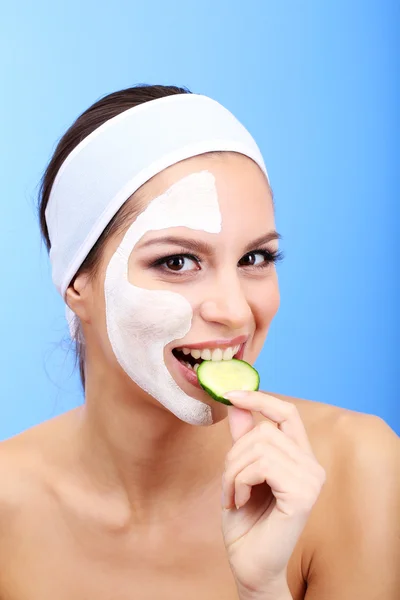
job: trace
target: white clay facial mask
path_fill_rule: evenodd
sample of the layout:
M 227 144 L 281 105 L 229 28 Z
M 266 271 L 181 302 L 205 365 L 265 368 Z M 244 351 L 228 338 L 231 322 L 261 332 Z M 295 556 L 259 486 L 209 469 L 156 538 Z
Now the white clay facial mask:
M 173 185 L 164 193 L 153 200 L 130 227 L 108 265 L 105 280 L 105 295 L 107 328 L 111 346 L 120 365 L 133 381 L 181 420 L 194 425 L 207 425 L 212 423 L 211 409 L 208 405 L 187 395 L 177 384 L 169 372 L 164 361 L 164 349 L 166 345 L 185 336 L 190 330 L 193 314 L 191 304 L 180 294 L 172 291 L 143 289 L 132 284 L 128 279 L 128 261 L 133 249 L 147 232 L 176 227 L 181 227 L 213 233 L 221 232 L 221 218 L 214 176 L 206 170 L 185 177 Z

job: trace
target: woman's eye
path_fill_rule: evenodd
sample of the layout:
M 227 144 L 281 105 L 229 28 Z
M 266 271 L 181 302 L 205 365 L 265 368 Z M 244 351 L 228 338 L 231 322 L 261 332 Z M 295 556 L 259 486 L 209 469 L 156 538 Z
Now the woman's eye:
M 172 255 L 160 257 L 148 266 L 162 271 L 166 274 L 186 274 L 193 273 L 202 269 L 202 262 L 200 258 L 191 254 L 183 253 Z M 259 269 L 267 268 L 271 264 L 276 262 L 281 259 L 281 253 L 275 250 L 262 249 L 246 253 L 239 261 L 238 264 L 241 267 L 247 267 Z
M 172 256 L 166 259 L 162 264 L 167 269 L 176 272 L 189 271 L 196 270 L 193 268 L 198 266 L 198 265 L 195 259 L 188 256 L 180 255 L 175 255 L 177 256 Z
M 258 266 L 268 261 L 264 253 L 258 252 L 252 252 L 245 255 L 245 256 L 240 259 L 239 264 L 242 266 Z

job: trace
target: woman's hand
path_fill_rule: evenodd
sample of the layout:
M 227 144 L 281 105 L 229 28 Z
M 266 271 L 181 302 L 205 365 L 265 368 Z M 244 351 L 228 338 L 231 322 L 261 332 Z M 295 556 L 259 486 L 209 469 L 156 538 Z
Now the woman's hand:
M 303 424 L 296 407 L 292 404 L 261 392 L 231 392 L 225 396 L 235 405 L 229 408 L 229 421 L 234 444 L 227 456 L 223 482 L 223 534 L 230 564 L 235 577 L 241 600 L 248 599 L 280 598 L 278 590 L 285 590 L 287 564 L 325 480 L 325 472 L 314 456 Z M 251 411 L 259 412 L 269 420 L 256 424 Z

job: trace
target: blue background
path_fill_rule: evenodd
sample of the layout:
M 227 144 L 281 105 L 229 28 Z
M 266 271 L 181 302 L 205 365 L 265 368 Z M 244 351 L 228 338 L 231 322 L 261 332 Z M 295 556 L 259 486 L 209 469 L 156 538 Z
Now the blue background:
M 1 93 L 0 97 L 1 253 L 1 377 L 0 440 L 81 403 L 82 399 L 77 372 L 73 373 L 73 356 L 68 347 L 63 305 L 52 285 L 46 252 L 41 243 L 34 209 L 37 184 L 58 138 L 79 114 L 102 95 L 141 82 L 186 85 L 193 91 L 210 95 L 230 108 L 255 136 L 265 156 L 276 198 L 278 230 L 282 232 L 286 259 L 279 268 L 282 304 L 259 362 L 264 389 L 329 403 L 380 415 L 400 434 L 398 369 L 399 243 L 399 55 L 397 42 L 400 20 L 400 3 L 388 0 L 284 1 L 180 1 L 106 2 L 74 0 L 63 3 L 36 0 L 3 4 L 0 21 Z

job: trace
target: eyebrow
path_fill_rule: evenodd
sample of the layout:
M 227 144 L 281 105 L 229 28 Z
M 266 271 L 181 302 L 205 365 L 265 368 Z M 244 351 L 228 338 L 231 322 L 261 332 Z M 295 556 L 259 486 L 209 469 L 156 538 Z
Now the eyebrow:
M 140 248 L 163 244 L 178 245 L 192 252 L 202 254 L 206 256 L 212 255 L 214 251 L 212 245 L 206 242 L 185 237 L 171 236 L 163 236 L 165 237 L 156 238 L 148 241 L 140 245 Z M 272 231 L 254 240 L 245 247 L 245 253 L 258 248 L 263 245 L 275 240 L 281 239 L 281 235 L 277 231 Z

